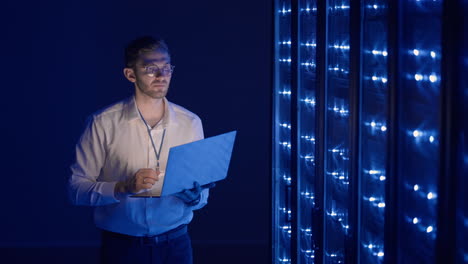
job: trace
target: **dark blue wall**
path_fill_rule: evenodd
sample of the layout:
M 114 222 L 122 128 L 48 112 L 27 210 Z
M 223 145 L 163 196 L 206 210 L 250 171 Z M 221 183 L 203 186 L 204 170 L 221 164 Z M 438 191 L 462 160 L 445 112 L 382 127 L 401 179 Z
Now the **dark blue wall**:
M 2 76 L 2 168 L 0 234 L 0 247 L 15 247 L 91 246 L 99 244 L 99 235 L 93 224 L 91 208 L 70 206 L 66 198 L 65 185 L 73 157 L 74 145 L 82 131 L 86 117 L 98 109 L 130 95 L 134 88 L 122 75 L 123 46 L 134 37 L 144 34 L 155 34 L 164 38 L 169 45 L 176 68 L 168 98 L 198 114 L 204 123 L 206 137 L 236 129 L 238 135 L 228 179 L 212 190 L 209 206 L 196 213 L 191 227 L 193 240 L 199 244 L 227 244 L 260 245 L 268 252 L 270 223 L 269 182 L 270 162 L 270 131 L 272 40 L 272 1 L 215 1 L 61 1 L 50 1 L 8 1 L 2 8 L 1 72 Z

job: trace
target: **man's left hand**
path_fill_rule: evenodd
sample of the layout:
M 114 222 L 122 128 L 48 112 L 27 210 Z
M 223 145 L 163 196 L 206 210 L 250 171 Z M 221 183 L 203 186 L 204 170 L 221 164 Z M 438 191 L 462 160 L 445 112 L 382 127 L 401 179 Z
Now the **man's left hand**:
M 177 193 L 173 195 L 177 197 L 180 199 L 186 204 L 190 206 L 194 206 L 200 202 L 201 194 L 202 190 L 208 188 L 213 188 L 215 185 L 215 183 L 211 183 L 206 185 L 200 186 L 199 182 L 194 182 L 194 188 L 190 189 L 186 189 L 178 193 Z

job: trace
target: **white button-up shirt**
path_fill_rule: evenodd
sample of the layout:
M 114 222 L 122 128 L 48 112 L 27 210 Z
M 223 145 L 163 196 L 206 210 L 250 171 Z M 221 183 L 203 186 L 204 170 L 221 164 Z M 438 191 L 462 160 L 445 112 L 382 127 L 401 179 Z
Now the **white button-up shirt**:
M 166 196 L 159 198 L 150 198 L 114 197 L 115 184 L 135 175 L 140 168 L 156 168 L 156 159 L 154 150 L 145 125 L 139 114 L 134 97 L 133 96 L 92 115 L 84 132 L 76 146 L 76 162 L 71 166 L 72 174 L 69 181 L 69 191 L 72 202 L 77 205 L 95 206 L 94 219 L 98 228 L 114 232 L 137 236 L 157 235 L 172 229 L 182 224 L 188 224 L 193 216 L 192 210 L 199 209 L 207 203 L 208 189 L 202 191 L 200 203 L 192 207 L 188 206 L 181 200 L 174 196 Z M 151 131 L 154 143 L 159 152 L 164 127 L 166 131 L 160 155 L 160 171 L 165 171 L 169 151 L 171 147 L 203 139 L 203 130 L 200 118 L 184 108 L 170 102 L 164 97 L 165 112 L 162 119 Z M 164 175 L 161 174 L 158 184 L 162 184 Z

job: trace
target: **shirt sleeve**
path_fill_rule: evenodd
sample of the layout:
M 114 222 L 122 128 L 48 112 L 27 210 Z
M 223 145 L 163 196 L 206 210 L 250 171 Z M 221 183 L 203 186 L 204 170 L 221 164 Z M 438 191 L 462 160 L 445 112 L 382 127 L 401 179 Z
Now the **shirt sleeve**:
M 97 180 L 101 172 L 101 170 L 106 159 L 105 140 L 105 133 L 102 124 L 94 116 L 88 119 L 87 125 L 83 133 L 76 146 L 76 161 L 71 167 L 72 173 L 68 183 L 68 192 L 72 203 L 76 205 L 99 206 L 120 202 L 114 196 L 114 189 L 117 182 L 100 182 Z

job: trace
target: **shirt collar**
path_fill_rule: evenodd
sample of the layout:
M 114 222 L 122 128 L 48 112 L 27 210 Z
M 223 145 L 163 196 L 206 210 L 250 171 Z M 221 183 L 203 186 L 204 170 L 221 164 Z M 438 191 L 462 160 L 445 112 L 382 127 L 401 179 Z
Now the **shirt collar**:
M 131 96 L 126 102 L 124 108 L 126 120 L 130 122 L 136 120 L 141 120 L 141 119 L 136 103 L 135 96 Z M 162 121 L 162 125 L 164 128 L 170 126 L 177 125 L 177 123 L 176 114 L 172 105 L 165 97 L 163 99 L 165 107 L 165 110 L 164 115 Z

